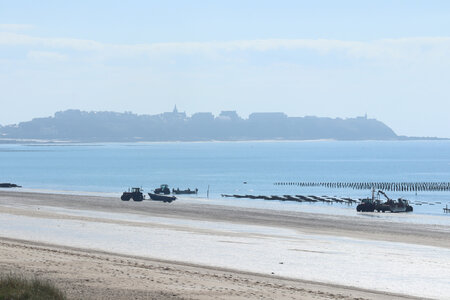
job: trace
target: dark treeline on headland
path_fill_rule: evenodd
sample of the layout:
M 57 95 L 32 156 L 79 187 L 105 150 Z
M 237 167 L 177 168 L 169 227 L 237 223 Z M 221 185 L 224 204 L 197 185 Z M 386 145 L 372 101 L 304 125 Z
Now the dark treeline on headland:
M 289 117 L 283 113 L 252 113 L 247 120 L 242 118 L 234 111 L 223 111 L 217 117 L 210 113 L 196 113 L 189 117 L 175 108 L 173 112 L 169 112 L 156 115 L 139 115 L 131 113 L 101 112 L 87 112 L 76 110 L 69 110 L 56 113 L 53 117 L 43 118 L 37 118 L 27 122 L 0 127 L 0 134 L 3 139 L 33 139 L 87 142 L 120 142 L 143 141 L 206 141 L 215 140 L 228 141 L 251 140 L 313 140 L 324 139 L 347 140 L 392 140 L 401 139 L 390 128 L 378 120 L 361 117 L 342 119 L 311 117 Z

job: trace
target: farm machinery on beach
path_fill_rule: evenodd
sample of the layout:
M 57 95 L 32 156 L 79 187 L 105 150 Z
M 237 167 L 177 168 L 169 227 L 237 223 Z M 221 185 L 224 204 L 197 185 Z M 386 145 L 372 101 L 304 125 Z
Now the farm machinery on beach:
M 355 208 L 359 212 L 372 212 L 376 211 L 385 213 L 383 212 L 389 211 L 393 213 L 404 212 L 413 212 L 413 207 L 409 205 L 408 200 L 400 198 L 396 200 L 389 198 L 383 191 L 379 190 L 377 191 L 377 195 L 375 198 L 375 189 L 372 189 L 372 197 L 370 198 L 361 199 L 361 203 Z M 386 199 L 385 203 L 380 200 L 380 195 L 383 195 Z
M 141 201 L 145 199 L 145 197 L 143 193 L 142 194 L 142 190 L 143 189 L 134 187 L 122 193 L 121 200 L 125 201 L 129 201 L 131 199 L 135 201 Z
M 121 200 L 126 201 L 132 200 L 137 201 L 142 201 L 146 199 L 142 188 L 133 187 L 122 193 Z M 160 193 L 162 194 L 152 193 L 148 193 L 150 200 L 159 201 L 167 203 L 170 203 L 176 200 L 176 196 L 170 196 L 166 195 L 163 189 L 163 186 L 166 186 L 168 189 L 167 185 L 161 185 L 162 192 L 161 190 Z
M 159 188 L 157 188 L 154 190 L 154 194 L 162 194 L 166 195 L 170 194 L 171 191 L 170 190 L 169 186 L 166 184 L 161 184 Z

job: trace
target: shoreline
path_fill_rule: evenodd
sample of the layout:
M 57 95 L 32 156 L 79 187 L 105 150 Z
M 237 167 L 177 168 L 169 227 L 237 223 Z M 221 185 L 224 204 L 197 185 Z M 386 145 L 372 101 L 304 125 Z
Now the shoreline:
M 368 299 L 383 299 L 384 295 L 410 294 L 417 297 L 441 298 L 446 292 L 441 283 L 431 281 L 432 273 L 445 274 L 450 256 L 449 226 L 385 222 L 371 218 L 354 219 L 343 216 L 228 206 L 179 200 L 171 204 L 165 204 L 153 201 L 133 202 L 124 202 L 117 198 L 106 197 L 8 191 L 0 191 L 1 240 L 15 240 L 21 243 L 80 250 L 86 253 L 101 253 L 169 264 L 173 264 L 250 276 L 261 276 L 269 281 L 285 280 L 302 285 L 309 283 L 321 285 L 315 297 L 327 298 L 319 293 L 322 288 L 333 295 L 333 288 L 346 290 L 345 295 L 351 295 L 356 291 L 372 291 Z M 405 282 L 386 291 L 383 278 L 362 289 L 358 278 L 363 278 L 367 272 L 366 268 L 373 268 L 372 272 L 380 272 L 380 277 L 405 276 L 404 272 L 419 272 L 418 282 L 430 281 L 430 285 L 438 285 L 424 290 L 412 290 L 414 283 Z M 391 253 L 386 262 L 390 260 L 390 270 L 377 263 L 386 253 Z M 421 256 L 436 253 L 426 259 L 433 262 L 432 269 L 425 270 L 426 262 L 421 262 Z M 23 257 L 17 256 L 14 266 L 28 270 L 28 265 L 19 262 Z M 7 261 L 2 256 L 1 265 L 11 267 L 13 253 Z M 342 282 L 342 270 L 347 274 L 348 280 Z M 288 299 L 275 290 L 276 298 Z M 409 265 L 409 260 L 416 260 L 417 267 Z M 58 273 L 65 276 L 62 268 L 55 268 Z M 368 253 L 372 258 L 361 257 L 361 253 Z M 243 292 L 247 296 L 235 297 L 257 299 Z M 211 288 L 218 288 L 221 282 L 216 282 Z M 86 265 L 98 264 L 88 259 Z M 116 279 L 108 277 L 104 281 L 113 281 Z M 245 290 L 252 290 L 251 285 L 247 285 Z M 187 298 L 203 299 L 193 295 Z M 188 277 L 178 282 L 189 281 Z
M 446 239 L 450 233 L 450 227 L 446 224 L 407 223 L 394 220 L 379 219 L 379 213 L 362 213 L 363 218 L 352 219 L 345 215 L 339 215 L 306 211 L 293 211 L 282 209 L 271 209 L 217 204 L 205 198 L 180 198 L 172 204 L 166 205 L 153 201 L 147 200 L 130 205 L 134 201 L 126 202 L 119 200 L 120 193 L 108 193 L 69 191 L 56 191 L 44 190 L 23 192 L 19 189 L 9 191 L 0 190 L 0 209 L 2 204 L 1 198 L 5 196 L 20 200 L 29 205 L 38 203 L 42 205 L 58 207 L 69 209 L 83 209 L 87 207 L 91 210 L 109 212 L 147 215 L 168 216 L 172 218 L 212 221 L 228 222 L 240 224 L 270 226 L 294 229 L 302 228 L 302 232 L 311 234 L 334 235 L 345 237 L 406 243 L 442 247 L 450 249 L 450 239 Z M 440 216 L 426 215 L 432 218 L 448 219 L 447 216 Z M 396 219 L 397 214 L 384 214 L 380 216 L 391 216 Z M 378 233 L 370 229 L 376 225 Z M 30 196 L 33 200 L 27 200 L 25 196 Z M 209 214 L 203 214 L 205 210 L 209 210 Z M 150 206 L 153 211 L 147 211 Z M 146 210 L 141 210 L 143 205 Z
M 21 144 L 59 146 L 68 145 L 90 145 L 106 144 L 104 145 L 113 144 L 155 144 L 178 143 L 274 143 L 278 142 L 287 143 L 293 143 L 328 142 L 412 142 L 416 142 L 421 141 L 425 142 L 436 141 L 450 141 L 450 138 L 436 137 L 407 137 L 399 136 L 395 139 L 308 139 L 302 140 L 292 139 L 264 139 L 246 140 L 248 139 L 240 140 L 181 140 L 141 141 L 137 140 L 131 141 L 88 141 L 90 140 L 82 141 L 67 140 L 21 139 L 10 139 L 0 138 L 0 145 L 19 145 Z
M 209 198 L 205 195 L 176 195 L 178 200 L 195 202 L 203 204 L 260 209 L 279 210 L 283 211 L 290 210 L 312 214 L 331 215 L 346 215 L 350 217 L 356 217 L 352 213 L 354 209 L 349 210 L 349 205 L 346 206 L 340 203 L 334 203 L 326 205 L 325 203 L 297 203 L 288 201 L 282 205 L 277 201 L 264 201 L 260 199 L 243 199 L 219 197 L 219 195 L 214 195 Z M 439 210 L 435 212 L 417 212 L 405 214 L 401 214 L 357 213 L 357 217 L 365 215 L 383 219 L 384 221 L 400 223 L 407 222 L 426 225 L 446 225 L 450 226 L 450 219 Z M 11 192 L 59 195 L 86 196 L 109 198 L 119 198 L 123 191 L 114 191 L 110 192 L 100 191 L 52 189 L 48 188 L 22 188 L 0 188 L 0 192 Z M 151 199 L 145 199 L 146 202 Z M 300 204 L 295 206 L 292 204 Z

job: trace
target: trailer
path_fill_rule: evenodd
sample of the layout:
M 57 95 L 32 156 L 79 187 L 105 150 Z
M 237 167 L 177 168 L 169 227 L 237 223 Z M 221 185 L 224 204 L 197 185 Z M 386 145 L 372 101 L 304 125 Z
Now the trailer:
M 176 198 L 175 196 L 159 195 L 161 194 L 148 193 L 149 196 L 151 200 L 164 202 L 165 203 L 170 203 L 176 200 Z

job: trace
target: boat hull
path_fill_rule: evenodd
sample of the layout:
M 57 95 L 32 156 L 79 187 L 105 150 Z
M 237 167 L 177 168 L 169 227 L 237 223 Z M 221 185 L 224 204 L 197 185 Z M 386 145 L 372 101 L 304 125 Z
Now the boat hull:
M 151 200 L 155 201 L 159 201 L 163 202 L 170 203 L 176 200 L 176 197 L 174 196 L 169 196 L 157 194 L 149 193 L 147 194 L 149 195 Z

